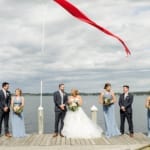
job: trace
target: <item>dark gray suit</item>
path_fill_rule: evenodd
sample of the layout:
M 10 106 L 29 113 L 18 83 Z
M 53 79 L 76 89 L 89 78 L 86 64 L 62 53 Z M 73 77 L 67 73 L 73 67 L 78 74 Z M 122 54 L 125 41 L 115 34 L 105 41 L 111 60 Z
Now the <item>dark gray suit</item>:
M 120 113 L 120 118 L 121 120 L 120 131 L 123 135 L 124 133 L 124 129 L 125 119 L 126 117 L 129 125 L 129 129 L 130 133 L 133 133 L 134 132 L 133 129 L 132 113 L 132 107 L 133 99 L 133 95 L 129 93 L 127 97 L 125 98 L 124 99 L 124 94 L 121 94 L 119 99 Z M 124 111 L 126 112 L 122 111 L 121 106 L 124 106 L 126 111 Z
M 11 98 L 11 94 L 8 90 L 6 93 L 6 98 L 3 91 L 4 90 L 0 90 L 0 133 L 1 135 L 2 126 L 3 118 L 4 120 L 5 134 L 9 133 L 9 114 L 10 110 Z M 4 107 L 8 107 L 9 108 L 8 112 L 4 112 Z
M 60 106 L 62 103 L 61 96 L 59 91 L 56 91 L 53 96 L 54 96 L 55 111 L 55 133 L 56 133 L 60 132 L 60 134 L 62 130 L 64 125 L 64 120 L 66 113 L 67 109 L 65 105 L 65 110 L 61 110 Z M 63 96 L 63 104 L 67 105 L 68 99 L 68 97 L 66 93 L 64 93 Z M 61 122 L 60 129 L 59 131 L 59 122 Z

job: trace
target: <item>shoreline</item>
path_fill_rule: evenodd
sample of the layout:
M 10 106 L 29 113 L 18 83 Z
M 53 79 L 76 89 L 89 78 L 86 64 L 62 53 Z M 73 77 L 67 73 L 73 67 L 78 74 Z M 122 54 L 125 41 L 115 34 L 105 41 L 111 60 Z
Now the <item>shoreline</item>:
M 142 91 L 144 92 L 140 91 L 142 92 L 130 92 L 134 95 L 150 95 L 150 91 Z M 83 96 L 97 96 L 101 93 L 98 92 L 94 93 L 82 93 L 81 91 L 80 95 Z M 40 96 L 40 93 L 25 93 L 22 95 L 27 96 Z M 46 96 L 53 96 L 53 93 L 44 93 L 41 95 Z M 119 95 L 122 93 L 117 92 L 114 94 Z M 69 93 L 68 95 L 70 95 Z

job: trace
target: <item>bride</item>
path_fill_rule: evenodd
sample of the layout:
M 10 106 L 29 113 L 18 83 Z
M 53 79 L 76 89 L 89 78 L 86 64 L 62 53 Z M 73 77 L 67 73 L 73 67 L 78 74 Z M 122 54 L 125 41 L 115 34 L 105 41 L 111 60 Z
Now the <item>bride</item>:
M 88 117 L 83 110 L 81 106 L 82 106 L 83 100 L 82 102 L 82 98 L 79 94 L 78 90 L 74 89 L 72 89 L 71 92 L 71 96 L 69 97 L 68 104 L 69 104 L 67 114 L 66 112 L 66 116 L 64 120 L 64 127 L 62 131 L 62 132 L 66 137 L 71 138 L 97 138 L 102 136 L 102 129 L 91 120 Z

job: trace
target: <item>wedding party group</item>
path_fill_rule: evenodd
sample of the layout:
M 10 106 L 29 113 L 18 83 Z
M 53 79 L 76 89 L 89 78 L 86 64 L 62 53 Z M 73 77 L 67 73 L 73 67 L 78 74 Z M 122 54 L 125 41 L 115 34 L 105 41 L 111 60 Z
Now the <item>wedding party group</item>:
M 57 137 L 59 134 L 61 137 L 76 138 L 97 138 L 101 137 L 104 132 L 106 134 L 104 135 L 108 138 L 115 136 L 119 136 L 124 134 L 125 132 L 125 120 L 126 118 L 129 126 L 129 135 L 131 138 L 134 137 L 133 119 L 132 112 L 133 96 L 129 91 L 129 86 L 127 85 L 123 85 L 123 92 L 120 96 L 118 102 L 120 109 L 120 131 L 119 129 L 116 122 L 115 115 L 115 105 L 113 105 L 117 102 L 116 97 L 111 87 L 111 83 L 106 83 L 103 90 L 100 94 L 99 99 L 99 103 L 102 105 L 105 124 L 105 131 L 98 125 L 91 120 L 86 114 L 82 108 L 83 101 L 77 89 L 72 89 L 69 97 L 66 92 L 64 90 L 64 84 L 59 84 L 59 90 L 54 93 L 55 113 L 55 132 L 53 136 L 53 137 Z M 150 97 L 148 97 L 145 106 L 147 110 L 148 126 L 148 137 L 150 137 Z
M 117 101 L 115 94 L 112 89 L 110 83 L 105 83 L 103 91 L 100 92 L 99 101 L 103 108 L 103 113 L 105 124 L 105 129 L 102 129 L 99 125 L 95 123 L 87 116 L 82 107 L 83 103 L 83 100 L 77 89 L 72 89 L 70 95 L 65 92 L 65 84 L 59 84 L 58 91 L 54 92 L 53 97 L 55 109 L 55 117 L 54 132 L 53 139 L 59 135 L 62 137 L 73 138 L 100 138 L 104 134 L 108 138 L 115 136 L 119 136 L 125 134 L 125 120 L 127 120 L 129 127 L 129 136 L 134 138 L 133 118 L 132 114 L 133 95 L 129 91 L 129 86 L 124 84 L 123 88 L 123 92 L 120 96 L 118 102 L 120 109 L 120 131 L 117 125 L 115 117 L 115 104 Z M 20 138 L 26 136 L 24 120 L 24 116 L 23 115 L 25 99 L 22 95 L 22 91 L 19 87 L 15 90 L 15 94 L 12 96 L 9 90 L 9 82 L 2 82 L 2 88 L 0 91 L 0 136 L 2 136 L 2 125 L 4 122 L 4 130 L 5 136 L 9 137 L 13 137 Z M 146 101 L 145 106 L 147 110 L 148 132 L 148 137 L 150 137 L 150 97 L 148 97 Z M 9 118 L 11 118 L 12 134 L 10 134 L 9 129 Z

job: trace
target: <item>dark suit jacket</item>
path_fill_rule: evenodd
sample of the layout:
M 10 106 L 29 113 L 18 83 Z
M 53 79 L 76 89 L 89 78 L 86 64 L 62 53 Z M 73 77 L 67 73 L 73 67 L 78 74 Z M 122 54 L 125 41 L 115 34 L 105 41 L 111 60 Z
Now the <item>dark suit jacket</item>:
M 122 107 L 120 106 L 124 106 L 126 110 L 127 113 L 132 113 L 132 107 L 133 99 L 133 95 L 129 93 L 127 97 L 126 98 L 125 100 L 124 98 L 124 94 L 121 94 L 119 100 L 119 104 L 120 108 Z M 120 109 L 120 110 L 122 113 L 123 111 Z
M 0 109 L 3 110 L 3 108 L 7 106 L 9 108 L 10 108 L 11 100 L 11 94 L 8 90 L 6 93 L 7 97 L 6 95 L 6 99 L 3 91 L 4 90 L 0 90 Z
M 61 110 L 59 106 L 61 105 L 61 96 L 59 91 L 56 91 L 53 95 L 54 99 L 55 109 L 56 113 L 58 111 L 62 111 L 64 110 Z M 63 104 L 67 105 L 68 100 L 68 96 L 67 93 L 64 93 Z M 65 105 L 65 110 L 64 111 L 67 111 L 67 109 Z

